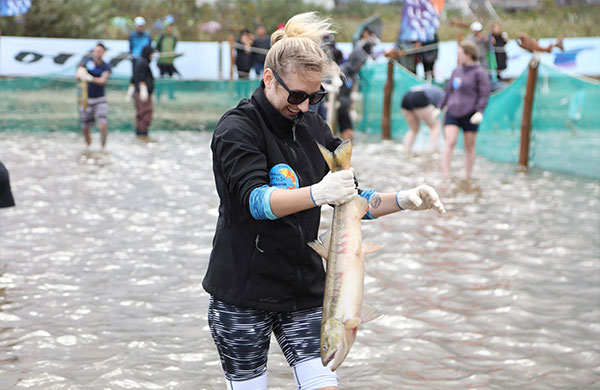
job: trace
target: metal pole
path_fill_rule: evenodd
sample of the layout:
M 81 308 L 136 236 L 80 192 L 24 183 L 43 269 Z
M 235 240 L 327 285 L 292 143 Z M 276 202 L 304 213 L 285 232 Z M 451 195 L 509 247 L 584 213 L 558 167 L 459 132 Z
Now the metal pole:
M 222 41 L 219 41 L 218 46 L 218 79 L 221 80 L 223 79 L 223 57 L 222 48 L 223 44 Z
M 523 169 L 527 169 L 528 165 L 532 113 L 535 91 L 537 80 L 537 72 L 539 63 L 538 54 L 534 52 L 534 56 L 529 63 L 528 73 L 525 96 L 524 95 L 523 109 L 521 127 L 521 137 L 519 159 L 518 165 Z
M 394 81 L 393 76 L 394 70 L 394 66 L 392 58 L 388 62 L 387 71 L 387 78 L 386 83 L 384 89 L 384 97 L 382 119 L 381 123 L 382 135 L 382 139 L 387 140 L 391 140 L 391 109 L 390 111 L 392 94 L 394 87 Z

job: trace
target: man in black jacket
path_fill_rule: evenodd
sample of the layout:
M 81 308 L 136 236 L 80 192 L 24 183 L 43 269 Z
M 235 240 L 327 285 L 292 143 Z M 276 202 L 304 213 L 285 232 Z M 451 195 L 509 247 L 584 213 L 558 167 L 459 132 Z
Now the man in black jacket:
M 133 78 L 135 87 L 135 96 L 134 94 L 136 113 L 136 135 L 140 138 L 144 139 L 148 137 L 148 132 L 152 117 L 153 112 L 152 97 L 151 97 L 154 87 L 154 78 L 150 68 L 150 64 L 154 50 L 150 44 L 143 48 L 141 56 L 135 63 L 134 74 Z
M 347 60 L 339 67 L 344 76 L 342 85 L 339 92 L 338 99 L 340 105 L 337 112 L 337 116 L 341 139 L 353 139 L 353 125 L 351 117 L 351 111 L 352 101 L 351 94 L 358 79 L 358 74 L 361 68 L 371 55 L 373 48 L 379 41 L 374 32 L 367 28 L 365 28 Z

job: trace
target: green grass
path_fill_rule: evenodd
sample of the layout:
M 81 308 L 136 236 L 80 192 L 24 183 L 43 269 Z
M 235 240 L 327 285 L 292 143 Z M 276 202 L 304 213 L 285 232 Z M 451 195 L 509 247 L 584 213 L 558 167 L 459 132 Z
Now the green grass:
M 600 36 L 600 6 L 591 6 L 593 5 L 561 7 L 556 6 L 555 0 L 543 0 L 538 8 L 529 10 L 510 12 L 497 8 L 498 20 L 511 39 L 515 38 L 517 33 L 523 32 L 535 38 L 556 37 L 561 34 L 568 37 Z M 369 8 L 369 13 L 346 14 L 340 13 L 331 15 L 338 28 L 338 41 L 350 41 L 353 33 L 363 20 L 373 13 L 379 14 L 384 22 L 384 28 L 382 42 L 395 42 L 397 38 L 401 11 L 401 5 L 377 5 Z M 469 29 L 453 26 L 451 21 L 461 22 L 468 25 L 477 19 L 483 23 L 485 33 L 490 32 L 491 25 L 496 21 L 490 18 L 474 16 L 470 18 L 462 18 L 458 11 L 446 11 L 438 32 L 441 41 L 456 40 L 469 34 Z
M 5 35 L 66 38 L 115 39 L 127 39 L 128 32 L 111 25 L 112 18 L 118 16 L 132 19 L 139 14 L 145 16 L 149 25 L 157 19 L 171 13 L 175 19 L 175 31 L 181 41 L 226 41 L 230 35 L 236 35 L 244 27 L 252 29 L 256 23 L 263 23 L 270 32 L 295 14 L 308 11 L 317 11 L 331 18 L 338 32 L 336 39 L 340 42 L 351 41 L 353 33 L 363 20 L 374 14 L 379 14 L 384 21 L 383 42 L 396 42 L 402 8 L 400 4 L 379 4 L 365 3 L 360 0 L 348 0 L 345 7 L 326 12 L 312 5 L 306 5 L 299 1 L 279 0 L 221 0 L 212 5 L 204 4 L 198 8 L 196 0 L 147 0 L 136 2 L 105 0 L 81 0 L 75 1 L 55 0 L 33 1 L 29 13 L 17 18 L 0 17 L 0 31 Z M 521 31 L 535 38 L 555 37 L 561 34 L 567 37 L 582 36 L 600 36 L 600 5 L 587 5 L 558 7 L 555 0 L 540 0 L 540 6 L 531 10 L 511 12 L 496 9 L 504 29 L 513 38 Z M 468 27 L 462 28 L 453 26 L 450 21 L 459 21 L 467 26 L 478 18 L 484 25 L 484 31 L 488 33 L 493 20 L 480 16 L 462 18 L 457 11 L 445 11 L 439 31 L 440 40 L 455 40 L 469 33 Z M 200 31 L 200 25 L 212 20 L 219 22 L 224 27 L 218 32 L 211 34 Z

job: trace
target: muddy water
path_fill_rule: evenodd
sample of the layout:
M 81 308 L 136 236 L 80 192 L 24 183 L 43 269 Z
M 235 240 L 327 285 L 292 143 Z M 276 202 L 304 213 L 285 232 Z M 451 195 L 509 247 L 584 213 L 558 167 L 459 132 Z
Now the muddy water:
M 109 153 L 85 152 L 80 135 L 72 133 L 30 134 L 12 132 L 0 134 L 0 158 L 9 169 L 17 207 L 0 210 L 0 389 L 225 389 L 221 368 L 207 326 L 207 296 L 200 285 L 206 266 L 219 204 L 213 185 L 209 148 L 210 134 L 194 132 L 154 133 L 158 143 L 140 143 L 124 132 L 109 135 Z M 474 181 L 462 182 L 462 155 L 457 151 L 453 168 L 457 178 L 444 182 L 439 175 L 439 156 L 403 157 L 397 143 L 373 143 L 359 138 L 352 161 L 362 187 L 389 191 L 429 182 L 439 190 L 448 211 L 443 217 L 433 212 L 405 212 L 363 223 L 363 236 L 383 242 L 384 249 L 367 257 L 365 299 L 384 315 L 361 329 L 348 359 L 338 371 L 341 389 L 595 389 L 600 386 L 600 183 L 539 171 L 519 175 L 512 166 L 477 159 Z M 272 343 L 269 365 L 269 389 L 295 389 L 293 378 L 276 343 Z M 322 227 L 328 226 L 332 212 L 324 211 Z

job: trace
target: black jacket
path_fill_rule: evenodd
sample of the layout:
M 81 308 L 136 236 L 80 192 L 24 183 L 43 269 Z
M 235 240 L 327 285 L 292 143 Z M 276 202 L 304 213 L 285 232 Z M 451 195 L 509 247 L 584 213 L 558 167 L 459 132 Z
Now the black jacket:
M 10 185 L 9 172 L 0 160 L 0 208 L 9 207 L 15 206 L 15 204 Z
M 263 39 L 261 39 L 257 37 L 255 37 L 252 47 L 262 49 L 266 50 L 269 50 L 271 46 L 270 42 L 270 38 L 271 37 L 267 36 Z M 266 58 L 266 54 L 262 53 L 254 52 L 252 54 L 253 62 L 256 63 L 264 64 Z
M 152 72 L 150 68 L 151 56 L 154 49 L 149 45 L 143 48 L 141 56 L 135 61 L 134 69 L 133 80 L 135 87 L 136 92 L 139 92 L 139 83 L 142 82 L 146 83 L 147 88 L 150 95 L 153 91 L 154 79 Z
M 261 83 L 250 100 L 245 99 L 221 118 L 215 130 L 211 144 L 215 182 L 220 199 L 219 214 L 209 265 L 203 284 L 205 290 L 220 300 L 235 305 L 270 311 L 286 312 L 322 306 L 325 276 L 322 259 L 306 244 L 317 238 L 321 209 L 316 207 L 275 220 L 255 220 L 249 212 L 249 201 L 251 190 L 264 185 L 273 185 L 282 179 L 281 172 L 285 173 L 286 188 L 300 188 L 319 182 L 329 170 L 317 146 L 316 141 L 333 151 L 342 141 L 333 136 L 328 126 L 316 113 L 308 112 L 298 120 L 291 120 L 285 117 L 268 102 Z
M 253 57 L 252 53 L 247 53 L 244 48 L 237 47 L 236 50 L 236 56 L 235 63 L 238 71 L 249 73 L 251 69 L 253 62 Z M 242 45 L 241 41 L 237 39 L 236 43 Z

